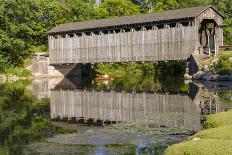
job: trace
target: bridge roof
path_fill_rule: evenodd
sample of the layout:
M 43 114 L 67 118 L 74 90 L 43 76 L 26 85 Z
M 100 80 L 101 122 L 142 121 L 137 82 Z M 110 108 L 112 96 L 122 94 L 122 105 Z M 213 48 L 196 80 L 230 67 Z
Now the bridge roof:
M 201 6 L 174 10 L 159 12 L 155 13 L 143 14 L 128 16 L 117 17 L 113 18 L 103 19 L 93 20 L 80 22 L 61 24 L 47 32 L 49 33 L 48 34 L 58 33 L 62 33 L 76 31 L 85 31 L 93 29 L 106 28 L 121 26 L 125 26 L 135 24 L 147 23 L 163 21 L 175 20 L 188 19 L 192 19 L 196 17 L 204 11 L 209 8 L 211 8 L 215 10 L 219 15 L 223 17 L 221 14 L 209 5 L 207 6 Z

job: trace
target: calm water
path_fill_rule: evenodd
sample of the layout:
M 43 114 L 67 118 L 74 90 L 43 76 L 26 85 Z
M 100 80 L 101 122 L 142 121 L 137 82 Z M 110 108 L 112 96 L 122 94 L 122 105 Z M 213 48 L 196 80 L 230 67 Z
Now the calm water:
M 114 79 L 113 81 L 100 81 L 96 82 L 94 79 L 80 78 L 73 78 L 35 79 L 31 81 L 27 81 L 7 82 L 0 85 L 0 113 L 1 117 L 0 121 L 0 154 L 98 154 L 163 154 L 166 148 L 170 145 L 184 140 L 189 136 L 202 129 L 201 123 L 206 115 L 226 110 L 232 107 L 232 83 L 218 82 L 193 82 L 183 81 L 179 78 L 168 77 L 164 78 L 158 78 L 154 76 L 149 76 L 130 75 L 123 77 Z

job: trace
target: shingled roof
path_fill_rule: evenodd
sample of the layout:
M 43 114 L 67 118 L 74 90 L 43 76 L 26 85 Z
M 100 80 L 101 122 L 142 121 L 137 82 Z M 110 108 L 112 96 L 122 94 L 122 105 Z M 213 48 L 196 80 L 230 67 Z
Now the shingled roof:
M 160 12 L 156 13 L 142 14 L 129 16 L 125 16 L 113 18 L 103 19 L 93 20 L 80 22 L 61 24 L 47 32 L 49 33 L 48 34 L 58 33 L 76 31 L 87 30 L 99 28 L 105 28 L 109 27 L 126 25 L 144 23 L 154 22 L 161 21 L 175 20 L 189 18 L 194 18 L 210 7 L 212 8 L 212 6 L 208 5 L 210 6 L 203 6 L 187 8 L 174 10 Z M 222 16 L 220 13 L 219 14 Z

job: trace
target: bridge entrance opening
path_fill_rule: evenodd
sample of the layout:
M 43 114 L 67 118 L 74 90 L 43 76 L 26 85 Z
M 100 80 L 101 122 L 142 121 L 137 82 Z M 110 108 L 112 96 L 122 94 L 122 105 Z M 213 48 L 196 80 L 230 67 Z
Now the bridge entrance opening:
M 216 52 L 216 33 L 215 33 L 217 25 L 215 21 L 212 19 L 205 19 L 201 22 L 199 30 L 199 40 L 201 47 L 201 51 L 205 54 L 209 55 L 211 54 L 215 54 Z

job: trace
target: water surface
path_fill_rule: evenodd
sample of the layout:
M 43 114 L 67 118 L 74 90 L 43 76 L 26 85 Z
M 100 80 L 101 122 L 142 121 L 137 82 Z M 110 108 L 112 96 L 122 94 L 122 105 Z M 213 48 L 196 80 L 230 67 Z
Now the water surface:
M 3 154 L 163 154 L 165 149 L 170 145 L 184 140 L 189 136 L 202 129 L 201 123 L 206 115 L 226 110 L 232 106 L 231 100 L 232 84 L 223 82 L 190 82 L 184 81 L 179 78 L 158 78 L 154 76 L 145 76 L 136 75 L 120 77 L 112 81 L 102 81 L 98 83 L 93 79 L 83 78 L 73 78 L 35 79 L 31 81 L 25 81 L 9 82 L 1 84 L 0 97 L 1 122 L 0 127 L 0 153 Z

